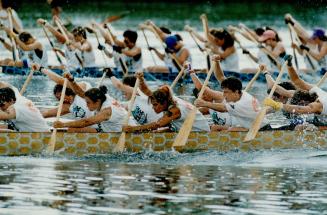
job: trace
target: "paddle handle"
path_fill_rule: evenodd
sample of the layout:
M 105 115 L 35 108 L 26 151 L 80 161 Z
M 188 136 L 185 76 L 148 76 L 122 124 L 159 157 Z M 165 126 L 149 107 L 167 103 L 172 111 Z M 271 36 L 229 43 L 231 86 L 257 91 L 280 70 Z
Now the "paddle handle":
M 273 86 L 271 89 L 270 94 L 269 92 L 268 98 L 272 98 L 273 95 L 277 87 L 277 86 L 281 79 L 285 70 L 286 70 L 287 65 L 287 61 L 285 61 L 281 68 L 281 69 L 278 76 L 277 77 Z
M 262 71 L 260 67 L 257 69 L 257 70 L 256 74 L 254 76 L 251 80 L 247 85 L 244 91 L 247 92 L 249 91 L 256 80 Z
M 183 75 L 185 70 L 185 66 L 184 68 L 183 66 L 179 73 L 174 80 L 170 87 L 172 89 L 173 89 L 179 80 Z
M 145 33 L 144 29 L 142 29 L 142 32 L 146 42 L 148 49 L 150 47 L 147 37 Z M 154 52 L 150 51 L 152 59 L 155 65 L 157 66 L 156 60 L 155 59 L 153 55 L 153 53 Z
M 58 108 L 56 117 L 56 121 L 59 121 L 62 110 L 63 105 L 66 91 L 68 80 L 67 78 L 64 78 L 64 82 L 63 87 L 61 94 L 61 95 Z M 55 128 L 54 128 L 52 133 L 51 136 L 48 146 L 47 150 L 49 153 L 53 153 L 55 148 L 56 140 L 57 129 Z
M 205 36 L 206 39 L 208 40 L 209 29 L 208 24 L 208 20 L 206 14 L 202 14 L 200 17 L 203 25 L 203 29 Z
M 299 67 L 296 53 L 294 46 L 293 49 L 293 55 L 295 60 L 295 64 L 298 71 Z M 294 43 L 293 36 L 291 28 L 291 24 L 289 23 L 288 22 L 288 27 L 291 40 L 292 43 Z
M 65 43 L 67 47 L 67 43 L 69 42 L 69 39 L 65 31 L 58 20 L 55 20 L 55 22 L 59 29 L 62 33 L 65 39 Z M 79 54 L 75 53 L 75 56 L 80 64 L 83 69 L 84 67 L 84 65 L 82 59 L 77 55 Z
M 327 77 L 327 72 L 325 72 L 325 74 L 323 76 L 316 85 L 319 87 L 322 85 L 320 84 L 324 84 L 323 83 Z
M 310 53 L 309 53 L 305 50 L 303 50 L 304 55 L 306 56 L 309 63 L 313 70 L 316 71 L 316 68 L 312 61 L 312 59 Z M 294 28 L 291 24 L 288 24 L 289 28 L 293 31 L 295 32 L 295 37 L 298 42 L 301 43 L 299 38 Z
M 126 125 L 128 125 L 129 118 L 131 115 L 132 108 L 134 104 L 137 92 L 137 90 L 139 87 L 140 81 L 138 77 L 137 79 L 134 86 L 131 99 L 128 105 L 128 113 L 124 123 Z
M 128 73 L 128 69 L 126 64 L 122 58 L 120 54 L 119 53 L 118 58 L 119 62 L 123 71 L 125 77 Z M 113 37 L 113 35 L 111 31 L 110 26 L 111 25 L 107 24 L 107 28 L 109 36 L 109 39 L 112 46 L 115 44 Z
M 208 84 L 211 76 L 218 63 L 219 67 L 220 66 L 220 62 L 219 61 L 217 62 L 218 61 L 213 61 L 210 69 L 204 82 L 202 86 L 201 90 L 198 95 L 198 99 L 201 99 Z
M 275 61 L 278 68 L 279 69 L 281 69 L 281 65 L 280 64 L 276 58 L 276 57 L 271 54 L 269 50 L 268 51 L 266 47 L 264 47 L 260 49 L 262 50 L 262 51 L 269 56 Z M 253 42 L 257 45 L 259 45 L 259 44 L 255 38 L 249 33 L 248 32 L 244 32 L 248 37 Z M 234 29 L 238 32 L 241 33 L 240 29 L 239 29 L 235 27 Z
M 32 78 L 34 71 L 33 69 L 30 69 L 30 72 L 26 80 L 23 85 L 22 89 L 20 90 L 20 94 L 23 95 L 26 90 L 27 87 Z
M 51 41 L 47 32 L 43 24 L 42 27 L 43 31 L 47 38 L 49 42 L 51 47 L 54 49 L 54 45 L 52 41 Z M 63 63 L 57 52 L 57 51 L 54 50 L 54 52 L 59 63 L 62 64 L 63 64 Z
M 12 36 L 9 36 L 12 44 L 12 49 L 13 49 L 12 51 L 13 59 L 15 62 L 19 60 L 19 57 L 17 51 L 16 43 L 14 39 L 13 40 Z M 8 8 L 7 10 L 9 22 L 9 27 L 11 31 L 13 31 L 13 27 L 12 14 L 11 8 Z

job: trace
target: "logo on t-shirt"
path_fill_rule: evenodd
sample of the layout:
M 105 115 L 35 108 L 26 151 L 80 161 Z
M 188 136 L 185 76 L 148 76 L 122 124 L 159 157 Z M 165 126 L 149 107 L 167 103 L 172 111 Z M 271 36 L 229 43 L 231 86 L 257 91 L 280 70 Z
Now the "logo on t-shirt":
M 141 110 L 139 106 L 136 106 L 134 110 L 132 110 L 132 114 L 134 118 L 138 123 L 142 125 L 147 123 L 148 122 L 147 118 L 147 114 L 143 111 Z
M 219 116 L 217 112 L 213 112 L 212 115 L 212 119 L 214 123 L 214 124 L 219 125 L 225 125 L 226 123 L 226 119 L 224 119 L 220 117 Z
M 72 110 L 73 113 L 76 118 L 84 118 L 86 114 L 85 110 L 82 108 L 78 106 L 74 106 Z

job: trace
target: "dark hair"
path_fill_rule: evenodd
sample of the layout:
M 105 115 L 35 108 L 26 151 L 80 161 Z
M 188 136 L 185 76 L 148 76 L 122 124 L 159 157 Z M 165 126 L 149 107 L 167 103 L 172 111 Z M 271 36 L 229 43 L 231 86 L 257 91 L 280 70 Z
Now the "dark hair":
M 233 77 L 229 77 L 225 79 L 221 82 L 221 87 L 222 89 L 226 89 L 226 88 L 231 90 L 233 92 L 237 92 L 237 90 L 240 94 L 242 90 L 242 83 L 239 78 Z
M 318 97 L 316 93 L 311 94 L 307 91 L 299 90 L 297 90 L 294 94 L 292 98 L 291 99 L 290 104 L 296 105 L 300 105 L 304 106 L 309 104 L 310 103 L 315 102 Z
M 257 28 L 254 30 L 256 34 L 256 35 L 261 36 L 264 32 L 265 30 L 263 28 L 259 27 L 260 28 Z
M 290 82 L 287 81 L 277 84 L 287 90 L 296 90 L 295 86 Z M 280 93 L 279 95 L 276 91 L 273 93 L 273 96 L 278 97 L 280 97 Z M 267 94 L 269 94 L 271 90 L 272 89 L 268 89 L 267 92 Z
M 75 36 L 81 36 L 85 39 L 87 39 L 86 31 L 83 27 L 79 26 L 77 27 L 72 30 L 72 34 Z
M 162 86 L 152 93 L 152 94 L 149 98 L 149 102 L 153 101 L 153 100 L 157 102 L 162 105 L 166 103 L 168 109 L 171 106 L 175 106 L 176 104 L 171 93 L 170 88 L 168 85 L 164 85 Z
M 89 98 L 90 99 L 92 100 L 90 101 L 97 102 L 99 99 L 101 102 L 101 106 L 106 100 L 106 94 L 108 90 L 107 89 L 105 86 L 101 86 L 98 88 L 92 88 L 88 90 L 85 92 L 85 96 Z
M 129 85 L 127 86 L 133 87 L 135 86 L 136 78 L 135 76 L 129 75 L 127 76 L 125 76 L 122 81 L 124 85 Z
M 160 27 L 159 27 L 161 31 L 167 34 L 171 34 L 171 31 L 167 28 L 162 26 Z
M 21 32 L 18 37 L 19 37 L 20 40 L 24 43 L 25 43 L 30 39 L 34 37 L 28 32 Z
M 15 103 L 16 99 L 16 98 L 14 90 L 9 87 L 4 87 L 6 88 L 1 88 L 0 91 L 0 106 L 2 106 L 4 102 L 10 102 L 14 101 Z
M 220 28 L 222 29 L 212 29 L 210 30 L 210 34 L 211 34 L 216 38 L 220 40 L 224 40 L 224 42 L 222 46 L 222 49 L 225 50 L 230 47 L 234 46 L 234 41 L 233 37 L 229 34 L 229 32 L 224 29 Z
M 63 85 L 59 84 L 56 84 L 53 90 L 53 94 L 61 93 L 63 88 Z M 74 96 L 76 95 L 72 89 L 67 87 L 65 93 L 66 96 Z
M 180 34 L 175 34 L 175 36 L 177 39 L 177 41 L 183 41 L 183 40 Z
M 128 38 L 130 42 L 135 43 L 136 43 L 138 36 L 137 32 L 135 31 L 130 30 L 126 30 L 123 34 L 123 38 L 124 37 Z

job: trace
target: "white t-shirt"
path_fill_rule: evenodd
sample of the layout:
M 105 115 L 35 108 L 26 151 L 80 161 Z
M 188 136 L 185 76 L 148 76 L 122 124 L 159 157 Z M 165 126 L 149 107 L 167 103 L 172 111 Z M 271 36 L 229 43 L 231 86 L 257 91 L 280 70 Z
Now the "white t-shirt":
M 180 110 L 181 114 L 181 117 L 180 118 L 173 121 L 172 121 L 170 129 L 174 131 L 179 131 L 183 124 L 189 113 L 194 107 L 192 104 L 179 98 L 174 96 L 175 101 L 177 102 L 177 106 Z M 197 111 L 196 116 L 193 124 L 192 131 L 210 131 L 210 129 L 208 121 L 204 115 L 198 110 Z
M 71 104 L 69 109 L 70 113 L 72 113 L 74 117 L 78 119 L 85 118 L 89 117 L 93 115 L 93 112 L 90 111 L 87 106 L 85 99 L 80 97 L 81 96 L 75 95 L 74 99 L 72 104 Z M 86 88 L 85 91 L 86 91 L 91 88 L 91 85 L 87 82 L 83 82 L 86 84 Z
M 96 128 L 98 132 L 121 132 L 124 121 L 127 115 L 127 112 L 119 102 L 107 94 L 106 96 L 106 100 L 102 105 L 100 111 L 106 108 L 107 108 L 111 107 L 112 111 L 110 119 L 107 120 L 97 124 L 97 128 Z M 94 113 L 95 115 L 99 112 L 95 111 Z
M 240 100 L 236 102 L 228 102 L 224 101 L 224 103 L 229 113 L 235 118 L 236 122 L 236 124 L 232 126 L 234 127 L 240 127 L 249 128 L 251 127 L 254 120 L 261 109 L 258 100 L 251 95 L 246 92 L 243 91 Z M 262 127 L 268 124 L 266 117 L 262 122 L 261 127 Z
M 234 53 L 228 56 L 228 57 L 221 61 L 221 67 L 223 71 L 231 71 L 238 72 L 240 71 L 239 66 L 239 58 L 237 52 L 235 51 Z M 220 52 L 224 52 L 223 51 L 220 47 L 219 50 Z
M 316 93 L 318 95 L 318 99 L 321 104 L 323 105 L 323 109 L 321 113 L 319 114 L 322 115 L 327 115 L 327 92 L 324 91 L 317 86 L 313 86 L 315 87 L 311 88 L 309 92 L 312 93 Z
M 47 132 L 49 131 L 49 127 L 46 122 L 41 113 L 34 105 L 32 101 L 29 100 L 22 96 L 20 96 L 20 98 L 15 100 L 17 101 L 13 105 L 14 110 L 15 108 L 16 115 L 16 119 L 8 120 L 6 120 L 6 121 L 10 127 L 11 126 L 14 130 L 21 132 Z
M 236 120 L 230 113 L 226 112 L 221 112 L 215 111 L 211 109 L 209 109 L 209 113 L 210 113 L 213 124 L 220 125 L 232 126 L 236 124 Z
M 141 93 L 138 93 L 140 94 L 136 96 L 134 104 L 132 108 L 131 114 L 137 123 L 137 124 L 142 125 L 149 123 L 154 122 L 161 118 L 163 115 L 162 113 L 158 114 L 153 110 L 152 105 L 148 103 L 148 97 Z

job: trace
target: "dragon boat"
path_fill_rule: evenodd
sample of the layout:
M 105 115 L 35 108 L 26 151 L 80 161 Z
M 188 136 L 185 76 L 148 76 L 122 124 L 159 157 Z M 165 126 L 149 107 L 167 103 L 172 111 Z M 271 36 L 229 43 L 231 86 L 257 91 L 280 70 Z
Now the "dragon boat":
M 255 150 L 305 148 L 311 147 L 325 149 L 327 148 L 327 132 L 326 128 L 322 127 L 319 131 L 284 131 L 280 130 L 259 132 L 256 138 L 249 142 L 242 142 L 247 132 L 236 132 L 232 131 L 220 132 L 192 132 L 189 136 L 188 140 L 185 146 L 176 148 L 175 149 L 182 152 L 187 152 L 211 150 L 215 150 L 221 152 L 235 151 L 236 150 L 245 152 Z M 57 132 L 57 141 L 55 147 L 55 153 L 67 156 L 81 156 L 99 154 L 111 154 L 119 138 L 121 133 L 75 133 Z M 40 133 L 0 132 L 0 156 L 34 155 L 39 154 L 45 151 L 51 136 L 50 132 Z M 128 133 L 126 136 L 126 151 L 131 152 L 138 152 L 146 150 L 161 151 L 167 151 L 172 150 L 172 144 L 177 133 Z

